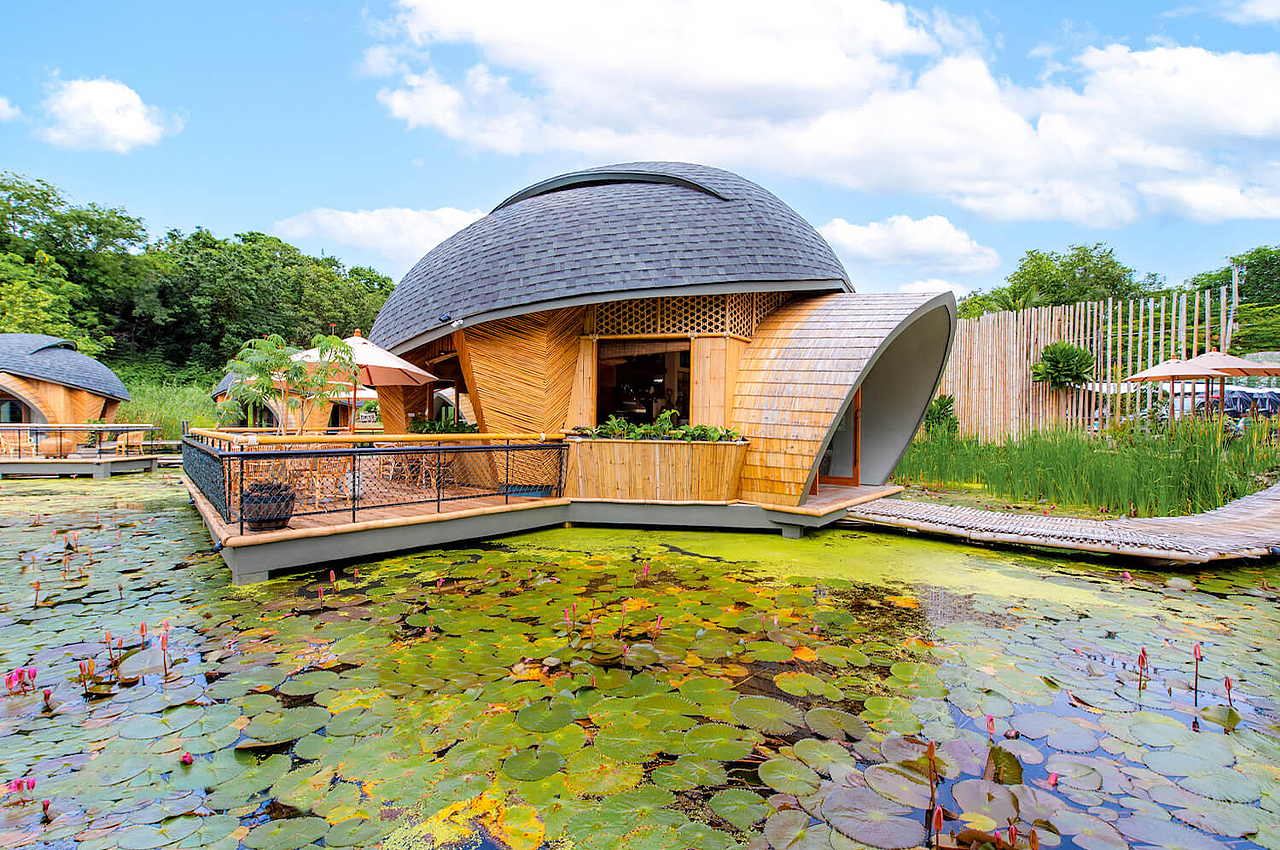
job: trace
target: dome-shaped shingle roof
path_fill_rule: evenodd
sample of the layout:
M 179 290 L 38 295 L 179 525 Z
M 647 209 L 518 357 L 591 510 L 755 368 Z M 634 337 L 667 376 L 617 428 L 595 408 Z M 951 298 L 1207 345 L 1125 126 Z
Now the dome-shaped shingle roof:
M 121 380 L 107 367 L 92 357 L 79 353 L 71 341 L 43 334 L 10 333 L 0 335 L 0 371 L 22 377 L 54 383 L 91 392 L 104 397 L 125 401 L 130 400 L 130 395 Z
M 707 292 L 816 289 L 852 291 L 847 274 L 827 243 L 809 223 L 769 191 L 729 171 L 688 163 L 640 162 L 606 166 L 567 174 L 530 186 L 507 199 L 488 215 L 436 246 L 403 278 L 382 309 L 369 335 L 374 343 L 389 348 L 442 335 L 456 322 L 471 324 L 517 313 L 630 297 Z

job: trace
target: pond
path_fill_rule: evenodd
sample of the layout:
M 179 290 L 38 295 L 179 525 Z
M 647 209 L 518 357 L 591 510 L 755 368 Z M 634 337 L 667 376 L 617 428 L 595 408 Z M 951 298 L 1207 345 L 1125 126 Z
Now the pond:
M 428 551 L 236 589 L 174 475 L 104 481 L 5 481 L 0 492 L 0 540 L 7 570 L 0 591 L 0 847 L 73 848 L 510 847 L 841 850 L 862 847 L 1280 848 L 1279 578 L 1274 563 L 1180 575 L 965 547 L 900 536 L 834 530 L 791 542 L 776 536 L 573 528 L 511 537 L 465 548 Z

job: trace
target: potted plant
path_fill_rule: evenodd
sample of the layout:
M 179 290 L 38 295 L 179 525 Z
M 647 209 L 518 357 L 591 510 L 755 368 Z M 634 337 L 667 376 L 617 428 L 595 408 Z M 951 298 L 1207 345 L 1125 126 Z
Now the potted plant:
M 260 531 L 280 529 L 286 527 L 292 516 L 295 498 L 294 490 L 288 485 L 283 483 L 259 481 L 248 485 L 242 493 L 240 510 L 247 528 L 252 531 Z

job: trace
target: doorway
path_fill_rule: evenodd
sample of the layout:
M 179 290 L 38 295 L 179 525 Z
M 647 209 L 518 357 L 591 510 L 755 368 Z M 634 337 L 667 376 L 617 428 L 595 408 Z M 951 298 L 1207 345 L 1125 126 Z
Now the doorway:
M 861 442 L 860 416 L 861 410 L 861 389 L 854 393 L 853 399 L 837 426 L 820 462 L 818 475 L 815 485 L 826 484 L 845 486 L 856 486 L 860 484 L 860 464 Z

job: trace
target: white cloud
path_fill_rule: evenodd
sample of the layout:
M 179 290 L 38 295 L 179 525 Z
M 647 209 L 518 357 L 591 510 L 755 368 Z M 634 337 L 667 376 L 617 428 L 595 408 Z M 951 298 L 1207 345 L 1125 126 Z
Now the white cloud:
M 157 144 L 161 138 L 181 131 L 183 124 L 181 119 L 144 103 L 138 93 L 122 82 L 105 78 L 54 81 L 52 93 L 44 105 L 49 122 L 41 131 L 42 138 L 55 146 L 83 150 L 101 150 L 126 153 L 140 146 Z
M 0 123 L 7 122 L 15 120 L 21 116 L 21 110 L 16 106 L 11 104 L 7 98 L 0 96 Z
M 900 285 L 898 291 L 904 293 L 937 293 L 949 291 L 953 293 L 958 300 L 971 293 L 970 288 L 941 279 L 935 278 L 929 278 Z
M 271 229 L 274 234 L 286 239 L 316 239 L 344 246 L 370 250 L 380 253 L 398 269 L 406 270 L 429 250 L 453 234 L 483 216 L 479 210 L 466 211 L 447 207 L 431 210 L 392 207 L 369 210 L 347 211 L 325 208 L 313 209 L 276 222 Z
M 913 265 L 924 271 L 939 271 L 965 274 L 992 271 L 1002 262 L 994 249 L 981 245 L 968 234 L 953 225 L 945 216 L 931 215 L 917 220 L 905 215 L 894 215 L 883 221 L 858 226 L 838 217 L 818 229 L 845 257 L 882 264 Z
M 532 4 L 507 0 L 399 0 L 398 42 L 383 45 L 396 60 L 378 66 L 392 72 L 377 99 L 407 126 L 430 129 L 472 147 L 509 154 L 568 152 L 598 161 L 632 158 L 675 158 L 778 171 L 870 192 L 912 193 L 942 199 L 999 219 L 1064 220 L 1094 226 L 1121 226 L 1168 202 L 1143 187 L 1228 172 L 1232 180 L 1280 192 L 1280 176 L 1260 169 L 1280 156 L 1280 100 L 1261 95 L 1280 88 L 1280 53 L 1211 52 L 1160 42 L 1138 49 L 1116 44 L 1039 53 L 1055 70 L 1028 86 L 995 76 L 977 23 L 881 0 L 792 4 L 785 16 L 768 0 L 654 1 L 638 16 L 631 7 L 563 0 Z M 435 55 L 458 56 L 457 46 L 477 58 L 461 70 L 435 61 Z M 1255 11 L 1280 0 L 1245 0 Z
M 1266 23 L 1273 23 L 1280 22 L 1280 0 L 1235 0 L 1223 4 L 1222 16 L 1235 23 L 1243 24 Z

